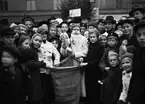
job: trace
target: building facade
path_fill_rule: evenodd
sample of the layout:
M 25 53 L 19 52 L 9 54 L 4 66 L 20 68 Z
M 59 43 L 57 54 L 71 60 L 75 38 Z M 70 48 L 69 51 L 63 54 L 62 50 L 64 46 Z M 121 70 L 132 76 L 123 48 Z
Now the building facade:
M 17 21 L 21 21 L 22 17 L 25 15 L 29 15 L 33 17 L 34 19 L 39 20 L 46 20 L 51 16 L 53 16 L 60 17 L 61 15 L 58 9 L 60 4 L 64 1 L 62 0 L 0 0 L 0 18 L 3 17 L 7 17 L 10 21 L 14 22 Z M 141 4 L 145 4 L 145 0 L 90 0 L 90 1 L 95 7 L 99 8 L 99 12 L 101 16 L 110 15 L 121 15 L 128 14 L 132 5 Z

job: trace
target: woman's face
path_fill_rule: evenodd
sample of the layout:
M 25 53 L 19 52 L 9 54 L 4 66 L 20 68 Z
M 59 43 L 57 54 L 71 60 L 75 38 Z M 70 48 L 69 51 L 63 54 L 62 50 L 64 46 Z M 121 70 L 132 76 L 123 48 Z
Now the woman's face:
M 26 39 L 22 44 L 22 48 L 26 49 L 29 48 L 30 48 L 30 39 Z
M 125 23 L 124 22 L 123 27 L 122 25 L 124 35 L 128 36 L 131 35 L 132 35 L 133 31 L 133 26 L 131 24 Z
M 98 39 L 95 33 L 93 33 L 89 35 L 89 39 L 91 43 L 95 43 Z
M 42 41 L 42 37 L 38 36 L 37 36 L 33 39 L 32 43 L 34 48 L 38 48 L 36 49 L 40 48 Z
M 122 69 L 128 71 L 132 70 L 132 63 L 131 58 L 130 60 L 127 56 L 126 58 L 122 59 L 121 63 L 122 67 Z

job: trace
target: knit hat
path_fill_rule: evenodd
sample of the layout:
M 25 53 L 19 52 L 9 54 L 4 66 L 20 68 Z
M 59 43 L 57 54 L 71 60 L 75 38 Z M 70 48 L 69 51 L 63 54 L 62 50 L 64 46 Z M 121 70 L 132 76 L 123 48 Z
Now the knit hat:
M 20 53 L 18 49 L 15 45 L 8 45 L 4 46 L 4 47 L 2 51 L 4 52 L 5 51 L 9 53 L 14 57 L 18 59 L 20 58 Z
M 39 27 L 37 32 L 41 34 L 46 33 L 44 32 L 48 33 L 48 30 L 42 26 Z
M 126 52 L 126 53 L 121 56 L 121 60 L 122 60 L 127 57 L 127 58 L 131 58 L 129 59 L 133 60 L 133 54 L 131 53 Z
M 115 52 L 111 50 L 111 51 L 108 52 L 108 58 L 111 56 L 117 56 L 119 55 Z

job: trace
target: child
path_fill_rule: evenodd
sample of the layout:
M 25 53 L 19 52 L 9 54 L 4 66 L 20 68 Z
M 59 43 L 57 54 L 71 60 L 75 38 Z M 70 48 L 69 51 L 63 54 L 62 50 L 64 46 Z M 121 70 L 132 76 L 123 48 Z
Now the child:
M 109 51 L 108 55 L 108 59 L 109 67 L 108 74 L 104 81 L 102 96 L 102 103 L 105 104 L 115 104 L 117 101 L 118 100 L 117 97 L 118 90 L 120 86 L 121 74 L 121 72 L 119 62 L 119 58 L 117 53 L 113 51 Z
M 104 47 L 105 49 L 107 42 L 107 36 L 103 34 L 99 36 L 99 41 L 100 45 Z
M 121 91 L 119 99 L 118 104 L 127 104 L 127 98 L 129 87 L 130 81 L 132 76 L 132 72 L 133 58 L 133 54 L 131 53 L 126 52 L 123 56 L 122 54 L 121 61 L 121 67 L 123 71 L 122 74 L 122 83 L 123 87 L 122 88 L 122 93 Z
M 107 60 L 108 52 L 112 50 L 118 53 L 119 53 L 119 49 L 118 44 L 119 38 L 117 34 L 115 33 L 111 33 L 113 34 L 109 34 L 107 37 L 107 46 L 104 51 L 104 54 L 102 58 L 99 66 L 100 66 L 103 71 L 106 70 L 107 70 L 108 61 Z
M 2 51 L 2 55 L 1 60 L 2 65 L 0 67 L 0 103 L 3 104 L 11 104 L 9 103 L 18 104 L 23 104 L 24 102 L 24 87 L 23 85 L 24 83 L 22 79 L 23 79 L 22 74 L 22 69 L 20 69 L 17 65 L 19 61 L 18 60 L 20 55 L 19 51 L 16 47 L 12 45 L 7 45 L 9 46 L 5 46 Z
M 86 99 L 85 104 L 97 104 L 97 103 L 99 104 L 100 102 L 100 86 L 97 82 L 101 77 L 101 72 L 98 66 L 99 63 L 103 54 L 103 47 L 99 44 L 98 39 L 96 32 L 94 32 L 92 33 L 89 34 L 89 39 L 90 45 L 89 43 L 88 53 L 86 58 L 86 62 L 88 62 L 88 65 L 86 66 L 85 73 L 85 77 L 86 93 Z
M 51 26 L 49 27 L 49 31 L 48 42 L 50 38 L 55 37 L 59 37 L 57 34 L 57 30 L 56 26 Z
M 30 48 L 30 37 L 28 36 L 21 36 L 18 42 L 17 46 L 20 48 L 21 48 L 25 49 Z

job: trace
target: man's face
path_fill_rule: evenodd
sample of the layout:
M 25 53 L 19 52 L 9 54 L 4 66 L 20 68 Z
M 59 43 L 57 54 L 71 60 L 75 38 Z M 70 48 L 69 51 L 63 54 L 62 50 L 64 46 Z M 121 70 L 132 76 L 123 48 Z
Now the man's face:
M 137 40 L 139 43 L 141 47 L 145 47 L 145 27 L 141 27 L 143 28 L 139 28 L 136 33 Z
M 133 14 L 135 18 L 139 19 L 140 21 L 144 16 L 144 14 L 139 11 L 135 11 Z

